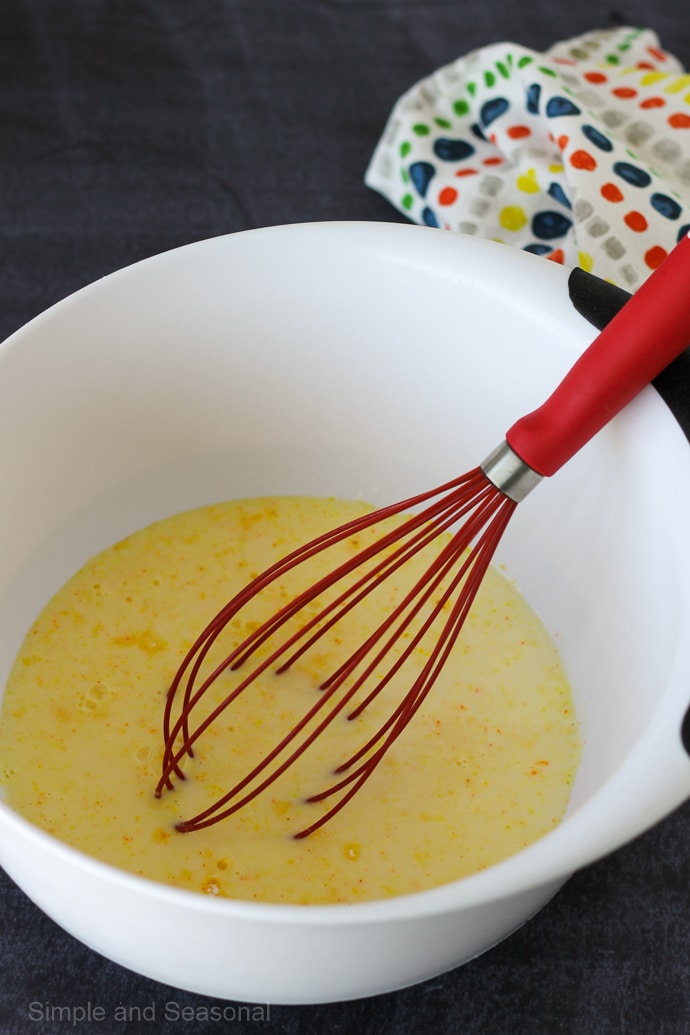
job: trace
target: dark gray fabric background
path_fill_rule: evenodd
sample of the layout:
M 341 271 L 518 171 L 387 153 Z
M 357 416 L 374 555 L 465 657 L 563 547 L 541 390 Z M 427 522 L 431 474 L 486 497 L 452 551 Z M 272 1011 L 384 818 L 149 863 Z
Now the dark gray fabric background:
M 413 82 L 469 50 L 494 42 L 511 41 L 537 48 L 590 29 L 615 24 L 645 25 L 690 68 L 690 20 L 687 0 L 495 0 L 200 0 L 3 0 L 0 12 L 0 339 L 60 298 L 112 270 L 165 249 L 222 233 L 276 223 L 337 219 L 403 220 L 385 202 L 362 186 L 363 172 L 393 103 Z M 509 940 L 469 965 L 423 985 L 366 1001 L 310 1007 L 273 1007 L 266 1022 L 207 1023 L 165 1019 L 165 1003 L 202 1008 L 212 1001 L 149 982 L 105 960 L 61 932 L 0 873 L 0 1033 L 125 1032 L 234 1031 L 380 1033 L 458 1032 L 464 1035 L 601 1035 L 607 1033 L 674 1035 L 690 1032 L 689 805 L 635 843 L 575 876 L 547 908 Z M 141 1023 L 61 1024 L 32 1020 L 30 1003 L 98 1004 L 111 1016 L 117 1004 L 148 1009 Z

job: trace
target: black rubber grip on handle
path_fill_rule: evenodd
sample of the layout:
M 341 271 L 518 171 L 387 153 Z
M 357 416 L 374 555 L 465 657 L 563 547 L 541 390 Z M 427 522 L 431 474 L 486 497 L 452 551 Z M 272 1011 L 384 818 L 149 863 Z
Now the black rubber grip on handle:
M 600 331 L 610 322 L 631 296 L 628 292 L 579 268 L 573 268 L 569 276 L 568 285 L 570 300 L 577 311 Z M 690 351 L 686 351 L 679 356 L 654 380 L 653 384 L 672 412 L 690 442 Z
M 599 330 L 603 329 L 613 318 L 632 296 L 626 291 L 578 268 L 574 268 L 570 273 L 568 284 L 570 298 L 576 310 Z

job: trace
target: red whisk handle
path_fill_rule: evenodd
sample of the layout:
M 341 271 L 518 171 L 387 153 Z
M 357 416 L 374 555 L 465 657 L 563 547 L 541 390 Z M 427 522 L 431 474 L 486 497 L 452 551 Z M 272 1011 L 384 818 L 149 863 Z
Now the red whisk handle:
M 690 236 L 688 232 L 582 355 L 545 403 L 516 422 L 505 435 L 509 445 L 528 466 L 545 477 L 554 474 L 690 344 Z

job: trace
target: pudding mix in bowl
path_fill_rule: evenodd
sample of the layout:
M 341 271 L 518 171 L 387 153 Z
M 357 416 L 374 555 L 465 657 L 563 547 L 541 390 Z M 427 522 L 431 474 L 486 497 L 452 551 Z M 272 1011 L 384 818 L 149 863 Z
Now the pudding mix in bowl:
M 11 806 L 41 828 L 82 851 L 133 873 L 205 894 L 266 902 L 349 903 L 411 893 L 467 876 L 514 853 L 554 828 L 564 814 L 580 755 L 579 733 L 567 676 L 545 628 L 510 581 L 494 568 L 489 570 L 453 655 L 421 709 L 353 800 L 317 832 L 299 841 L 291 835 L 311 824 L 327 806 L 304 799 L 334 783 L 333 769 L 360 748 L 399 703 L 410 680 L 390 686 L 354 721 L 340 715 L 294 766 L 241 811 L 206 829 L 180 834 L 174 825 L 207 808 L 241 778 L 313 703 L 321 680 L 388 614 L 414 574 L 415 560 L 378 595 L 359 605 L 349 629 L 325 637 L 285 673 L 265 675 L 211 724 L 184 765 L 186 777 L 156 799 L 163 747 L 162 718 L 167 690 L 184 653 L 212 617 L 249 579 L 308 539 L 367 510 L 366 504 L 326 499 L 276 497 L 211 505 L 165 519 L 132 535 L 90 560 L 51 600 L 28 633 L 10 675 L 0 716 L 0 791 Z M 217 659 L 286 601 L 289 586 L 274 583 L 256 614 L 235 618 L 219 640 Z M 310 582 L 338 562 L 328 553 L 314 562 Z M 229 691 L 226 675 L 208 692 L 209 708 Z M 422 643 L 412 662 L 419 670 L 429 652 Z M 343 558 L 364 543 L 342 543 Z

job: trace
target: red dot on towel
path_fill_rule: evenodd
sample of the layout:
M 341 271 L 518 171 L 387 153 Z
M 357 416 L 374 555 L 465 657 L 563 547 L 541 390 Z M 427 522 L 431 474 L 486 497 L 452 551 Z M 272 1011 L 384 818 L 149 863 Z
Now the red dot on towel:
M 580 169 L 586 171 L 593 171 L 598 166 L 594 157 L 588 152 L 579 148 L 570 157 L 569 161 L 574 168 Z
M 627 213 L 624 217 L 624 221 L 629 228 L 635 232 L 644 232 L 648 227 L 648 223 L 643 214 L 634 210 Z
M 625 99 L 632 98 L 637 96 L 637 90 L 629 87 L 620 87 L 613 89 L 612 93 L 616 96 L 621 99 Z
M 438 198 L 439 204 L 447 206 L 453 204 L 456 200 L 458 196 L 458 191 L 452 187 L 444 187 L 439 193 Z
M 654 246 L 645 253 L 644 259 L 647 266 L 654 271 L 664 260 L 667 256 L 667 252 L 662 246 Z
M 682 113 L 677 113 L 668 117 L 668 123 L 674 128 L 690 128 L 690 116 Z
M 624 196 L 620 189 L 613 183 L 608 182 L 603 184 L 600 190 L 603 197 L 610 202 L 616 203 L 624 200 Z
M 591 83 L 595 84 L 604 83 L 608 81 L 608 77 L 604 73 L 596 71 L 591 71 L 584 74 L 584 79 Z
M 531 135 L 531 131 L 529 127 L 524 125 L 516 125 L 508 128 L 507 131 L 507 135 L 512 139 L 520 139 Z
M 655 96 L 643 100 L 640 104 L 640 108 L 645 109 L 650 109 L 663 107 L 666 103 L 665 99 L 659 96 Z

